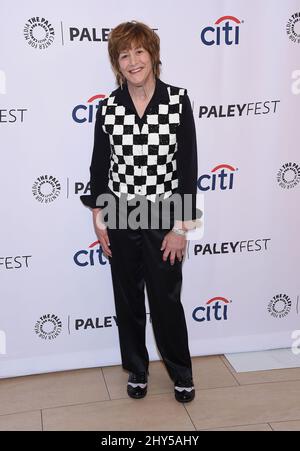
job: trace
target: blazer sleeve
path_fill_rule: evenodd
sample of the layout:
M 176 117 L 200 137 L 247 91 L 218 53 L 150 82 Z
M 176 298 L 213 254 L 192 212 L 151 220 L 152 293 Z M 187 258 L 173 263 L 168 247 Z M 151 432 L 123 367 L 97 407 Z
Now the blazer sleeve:
M 178 192 L 181 196 L 182 202 L 182 216 L 174 219 L 187 220 L 194 220 L 200 218 L 202 214 L 200 210 L 196 208 L 197 183 L 198 173 L 197 142 L 194 118 L 190 100 L 186 90 L 182 103 L 181 121 L 177 129 L 177 163 L 178 185 Z M 185 214 L 185 203 L 184 194 L 189 194 L 190 196 L 191 206 Z
M 102 127 L 103 123 L 102 108 L 102 102 L 100 102 L 96 115 L 96 118 L 94 132 L 94 142 L 91 162 L 90 167 L 90 195 L 82 195 L 80 198 L 83 204 L 91 208 L 99 208 L 96 204 L 97 198 L 99 195 L 105 193 L 108 187 L 108 176 L 110 164 L 110 146 L 109 135 L 105 133 Z

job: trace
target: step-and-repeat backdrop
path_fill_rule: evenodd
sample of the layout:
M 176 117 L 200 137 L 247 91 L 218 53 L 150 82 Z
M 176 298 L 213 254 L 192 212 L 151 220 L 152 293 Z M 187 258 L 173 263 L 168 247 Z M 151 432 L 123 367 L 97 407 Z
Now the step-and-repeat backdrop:
M 184 282 L 182 297 L 187 319 L 192 356 L 288 347 L 293 343 L 292 332 L 300 328 L 299 282 L 300 180 L 300 0 L 209 1 L 189 0 L 140 1 L 56 0 L 49 2 L 0 0 L 1 21 L 0 30 L 0 213 L 1 221 L 0 256 L 0 377 L 5 377 L 78 368 L 120 364 L 118 335 L 109 264 L 102 252 L 92 227 L 91 211 L 80 203 L 79 195 L 89 193 L 89 166 L 91 157 L 96 107 L 100 99 L 116 88 L 107 53 L 107 35 L 118 23 L 130 20 L 141 20 L 157 31 L 161 40 L 162 80 L 173 85 L 187 88 L 192 103 L 197 130 L 199 167 L 198 188 L 204 212 L 200 233 L 190 237 L 184 267 Z M 151 360 L 159 359 L 148 309 L 147 320 L 147 341 Z

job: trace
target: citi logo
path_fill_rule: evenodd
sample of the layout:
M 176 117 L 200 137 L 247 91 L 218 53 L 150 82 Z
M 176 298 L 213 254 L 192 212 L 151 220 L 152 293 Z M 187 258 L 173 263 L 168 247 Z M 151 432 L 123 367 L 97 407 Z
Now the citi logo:
M 201 33 L 201 40 L 203 44 L 208 46 L 215 45 L 220 45 L 224 43 L 226 45 L 239 45 L 239 26 L 242 22 L 234 16 L 222 16 L 214 23 L 215 27 L 211 26 L 208 26 L 203 29 Z
M 223 297 L 215 297 L 206 302 L 206 306 L 200 306 L 195 308 L 192 314 L 193 319 L 198 322 L 202 322 L 207 321 L 205 322 L 216 321 L 227 321 L 228 317 L 228 306 L 232 302 Z
M 72 117 L 75 122 L 79 123 L 83 123 L 87 122 L 92 123 L 95 115 L 95 111 L 98 109 L 99 103 L 95 104 L 94 105 L 95 100 L 101 100 L 103 99 L 107 96 L 103 94 L 98 94 L 93 96 L 87 100 L 87 104 L 80 104 L 74 107 L 73 111 L 72 112 Z
M 73 258 L 76 265 L 82 267 L 99 265 L 105 265 L 107 264 L 107 260 L 104 256 L 102 248 L 99 241 L 96 241 L 89 245 L 88 250 L 84 249 L 77 252 L 75 254 Z
M 235 172 L 236 174 L 237 169 L 230 165 L 226 164 L 220 164 L 213 168 L 210 174 L 204 174 L 200 176 L 197 182 L 197 185 L 200 191 L 206 191 L 211 190 L 213 191 L 218 189 L 223 190 L 229 190 L 233 189 L 234 178 Z

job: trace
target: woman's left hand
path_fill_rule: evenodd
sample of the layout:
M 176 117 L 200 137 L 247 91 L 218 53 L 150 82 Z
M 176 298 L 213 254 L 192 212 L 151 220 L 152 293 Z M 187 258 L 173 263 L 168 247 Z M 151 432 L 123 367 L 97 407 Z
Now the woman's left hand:
M 166 234 L 162 243 L 162 247 L 160 249 L 164 251 L 162 259 L 166 262 L 170 254 L 170 263 L 174 266 L 176 256 L 180 262 L 184 256 L 186 245 L 186 237 L 177 234 L 171 231 Z

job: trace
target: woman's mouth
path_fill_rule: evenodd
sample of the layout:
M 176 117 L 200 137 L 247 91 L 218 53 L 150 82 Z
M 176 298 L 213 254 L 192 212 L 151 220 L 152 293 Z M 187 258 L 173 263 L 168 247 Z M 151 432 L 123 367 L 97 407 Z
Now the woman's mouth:
M 135 74 L 141 71 L 142 69 L 143 68 L 139 68 L 129 71 L 131 74 Z

